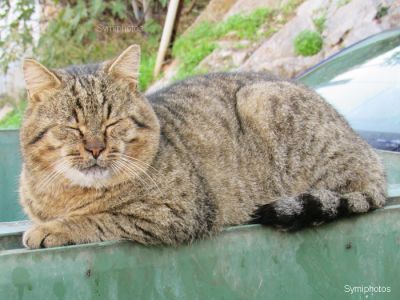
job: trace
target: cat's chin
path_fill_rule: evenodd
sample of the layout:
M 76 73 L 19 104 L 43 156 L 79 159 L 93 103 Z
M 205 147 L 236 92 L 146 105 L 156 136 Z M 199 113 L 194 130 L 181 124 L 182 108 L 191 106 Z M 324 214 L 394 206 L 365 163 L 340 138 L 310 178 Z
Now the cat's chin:
M 97 188 L 106 186 L 108 181 L 111 179 L 112 174 L 107 168 L 97 167 L 99 166 L 95 166 L 85 169 L 79 170 L 75 168 L 71 167 L 64 171 L 63 174 L 66 178 L 70 180 L 73 185 L 77 185 L 83 187 L 92 187 Z

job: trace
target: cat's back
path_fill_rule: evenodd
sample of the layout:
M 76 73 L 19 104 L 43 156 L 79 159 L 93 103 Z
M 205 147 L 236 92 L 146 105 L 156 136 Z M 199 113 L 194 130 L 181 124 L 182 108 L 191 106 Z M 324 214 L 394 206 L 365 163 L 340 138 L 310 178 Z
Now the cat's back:
M 314 91 L 298 83 L 278 79 L 269 73 L 245 72 L 236 73 L 215 73 L 193 77 L 173 84 L 147 96 L 160 120 L 162 136 L 171 141 L 179 141 L 183 151 L 189 151 L 203 163 L 211 160 L 218 164 L 223 160 L 232 161 L 240 165 L 248 165 L 248 156 L 259 163 L 264 162 L 267 154 L 270 162 L 274 164 L 279 172 L 285 172 L 288 168 L 305 176 L 314 171 L 305 170 L 312 166 L 320 166 L 316 159 L 327 153 L 355 153 L 359 156 L 371 158 L 374 162 L 376 158 L 369 146 L 355 133 L 344 119 L 336 110 Z
M 205 101 L 210 98 L 214 98 L 214 100 L 226 101 L 234 99 L 237 92 L 243 87 L 255 83 L 274 81 L 280 80 L 273 75 L 268 73 L 254 72 L 222 72 L 218 73 L 213 73 L 195 76 L 179 81 L 153 92 L 146 94 L 147 99 L 155 106 L 164 105 L 178 105 L 186 102 L 189 105 L 194 105 L 200 101 Z
M 245 87 L 257 83 L 265 83 L 273 81 L 278 81 L 278 79 L 272 75 L 267 73 L 249 72 L 227 72 L 223 73 L 213 73 L 191 77 L 186 79 L 172 84 L 159 90 L 146 95 L 159 119 L 162 132 L 168 135 L 168 132 L 180 131 L 183 135 L 188 134 L 191 136 L 196 135 L 206 135 L 211 141 L 215 138 L 222 140 L 235 133 L 239 128 L 240 122 L 237 110 L 237 93 Z

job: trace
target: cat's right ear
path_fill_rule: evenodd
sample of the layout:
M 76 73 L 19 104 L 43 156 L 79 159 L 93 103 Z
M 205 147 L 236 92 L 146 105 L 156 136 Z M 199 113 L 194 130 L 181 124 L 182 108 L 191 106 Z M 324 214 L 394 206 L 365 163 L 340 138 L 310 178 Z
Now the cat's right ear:
M 57 76 L 37 61 L 33 59 L 25 59 L 23 65 L 24 77 L 28 94 L 30 99 L 38 99 L 42 98 L 41 95 L 45 95 L 50 93 L 56 89 L 61 83 Z
M 104 64 L 105 69 L 107 73 L 117 78 L 129 83 L 136 85 L 138 81 L 140 63 L 140 59 L 141 51 L 139 45 L 132 45 L 124 51 L 115 59 Z

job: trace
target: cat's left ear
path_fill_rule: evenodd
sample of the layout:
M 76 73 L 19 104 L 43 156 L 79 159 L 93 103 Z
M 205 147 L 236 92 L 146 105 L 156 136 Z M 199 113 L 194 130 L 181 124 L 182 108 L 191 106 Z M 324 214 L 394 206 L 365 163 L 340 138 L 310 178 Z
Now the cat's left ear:
M 114 60 L 110 62 L 106 63 L 106 72 L 111 75 L 116 77 L 116 78 L 124 80 L 130 83 L 136 83 L 138 82 L 140 62 L 140 46 L 136 45 L 132 45 L 124 51 Z
M 58 77 L 52 72 L 34 59 L 25 59 L 23 65 L 24 76 L 26 87 L 31 98 L 36 98 L 37 95 L 41 95 L 45 93 L 48 93 L 59 87 L 61 83 Z

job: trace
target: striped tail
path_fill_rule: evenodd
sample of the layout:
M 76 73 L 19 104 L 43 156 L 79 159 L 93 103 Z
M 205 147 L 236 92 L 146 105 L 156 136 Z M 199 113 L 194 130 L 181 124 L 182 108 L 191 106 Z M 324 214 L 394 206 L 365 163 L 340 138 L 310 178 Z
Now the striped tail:
M 251 224 L 259 224 L 270 225 L 282 229 L 292 231 L 306 227 L 313 226 L 328 222 L 338 218 L 355 214 L 367 212 L 380 206 L 374 203 L 382 203 L 382 201 L 376 201 L 371 197 L 359 192 L 355 192 L 344 194 L 340 194 L 327 190 L 311 190 L 310 192 L 304 193 L 294 197 L 286 197 L 265 205 L 259 206 L 252 215 Z

